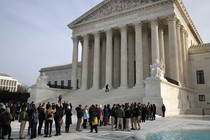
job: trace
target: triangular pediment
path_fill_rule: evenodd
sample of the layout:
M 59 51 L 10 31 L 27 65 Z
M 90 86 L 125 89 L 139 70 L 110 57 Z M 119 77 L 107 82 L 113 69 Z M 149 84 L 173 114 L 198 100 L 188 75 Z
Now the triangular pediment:
M 78 18 L 68 25 L 70 28 L 74 26 L 75 25 L 94 20 L 108 16 L 112 14 L 116 14 L 121 12 L 124 11 L 138 7 L 148 3 L 154 3 L 152 2 L 162 1 L 160 0 L 103 0 L 103 1 L 84 14 Z

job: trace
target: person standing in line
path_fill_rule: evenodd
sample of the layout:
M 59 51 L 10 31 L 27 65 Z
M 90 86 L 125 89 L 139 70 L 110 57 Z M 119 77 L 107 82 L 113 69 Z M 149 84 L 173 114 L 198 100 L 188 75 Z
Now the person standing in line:
M 28 120 L 27 106 L 25 105 L 23 105 L 22 110 L 20 114 L 19 120 L 20 124 L 19 139 L 25 139 L 24 132 L 25 127 Z
M 42 135 L 41 131 L 42 129 L 43 123 L 45 119 L 45 103 L 41 104 L 43 105 L 40 104 L 38 108 L 39 116 L 39 122 L 38 131 L 38 135 Z
M 95 133 L 98 133 L 98 116 L 97 118 L 98 115 L 96 109 L 97 108 L 93 105 L 92 105 L 89 110 L 90 120 L 89 118 L 90 122 L 91 129 L 90 133 L 94 132 L 93 131 L 93 129 L 95 129 Z
M 153 120 L 157 119 L 156 118 L 156 107 L 154 103 L 153 105 Z
M 135 130 L 140 130 L 140 111 L 137 105 L 136 106 L 135 104 L 134 109 L 135 115 L 134 113 L 135 121 Z
M 82 109 L 82 105 L 79 105 L 79 106 L 75 108 L 75 109 L 77 113 L 77 120 L 76 131 L 81 132 L 82 130 L 81 131 L 82 118 L 83 114 Z
M 4 139 L 4 136 L 8 135 L 8 139 L 11 139 L 11 134 L 12 130 L 11 127 L 12 115 L 10 114 L 10 110 L 9 108 L 5 108 L 7 107 L 3 104 L 0 110 L 0 117 L 1 133 L 1 138 Z
M 106 105 L 104 105 L 103 113 L 104 115 L 103 116 L 103 120 L 104 126 L 108 125 L 109 123 L 108 115 L 109 115 L 108 109 Z
M 54 115 L 54 110 L 53 110 L 51 105 L 49 106 L 47 107 L 49 107 L 45 113 L 45 122 L 46 120 L 45 125 L 45 136 L 43 137 L 49 137 L 47 136 L 52 137 L 51 132 L 52 134 L 52 126 Z M 49 130 L 50 128 L 50 132 Z
M 66 118 L 65 122 L 66 120 L 65 125 L 66 123 L 65 130 L 66 133 L 70 133 L 69 129 L 70 125 L 71 123 L 72 125 L 72 116 L 71 107 L 69 106 L 67 106 L 67 108 L 65 112 Z
M 162 112 L 164 118 L 165 116 L 165 114 L 166 108 L 164 104 L 162 106 Z
M 89 118 L 88 108 L 87 104 L 83 110 L 83 128 L 86 129 L 87 127 L 87 122 Z
M 130 131 L 131 127 L 130 129 L 131 121 L 131 113 L 129 104 L 126 104 L 125 109 L 125 115 L 126 121 L 125 130 Z
M 35 106 L 36 105 L 32 102 L 30 106 L 28 106 L 29 110 L 28 108 L 28 115 L 29 119 L 28 122 L 29 120 L 28 131 L 28 135 L 32 134 L 31 133 L 31 124 L 32 120 L 31 122 L 33 111 L 34 113 Z
M 114 127 L 116 120 L 115 121 L 116 115 L 116 105 L 114 103 L 113 106 L 110 112 L 111 118 L 111 130 L 114 130 Z
M 101 106 L 100 104 L 98 108 L 96 104 L 95 109 L 96 110 L 99 123 L 99 124 L 101 127 L 104 123 L 104 113 L 102 108 L 102 104 Z
M 135 118 L 134 113 L 135 115 L 134 109 L 134 105 L 133 102 L 130 106 L 131 118 L 131 130 L 135 130 L 134 126 L 135 128 Z
M 125 115 L 124 111 L 121 105 L 119 105 L 117 111 L 116 110 L 117 122 L 117 131 L 119 128 L 119 124 L 121 124 L 121 129 L 122 131 L 124 127 L 123 123 L 123 119 Z
M 57 136 L 61 135 L 61 128 L 63 121 L 62 123 L 63 119 L 62 121 L 63 113 L 63 111 L 61 106 L 57 104 L 56 107 L 56 112 L 54 114 L 54 118 L 56 130 L 56 132 L 55 136 Z
M 31 120 L 31 137 L 29 138 L 33 139 L 36 138 L 37 134 L 37 125 L 39 116 L 38 109 L 35 107 L 33 112 L 32 115 L 30 122 Z

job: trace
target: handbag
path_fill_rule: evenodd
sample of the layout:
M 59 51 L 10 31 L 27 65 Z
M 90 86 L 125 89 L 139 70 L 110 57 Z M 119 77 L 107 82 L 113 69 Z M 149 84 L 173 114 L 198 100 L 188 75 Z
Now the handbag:
M 96 116 L 92 122 L 91 121 L 92 125 L 98 125 L 98 118 Z

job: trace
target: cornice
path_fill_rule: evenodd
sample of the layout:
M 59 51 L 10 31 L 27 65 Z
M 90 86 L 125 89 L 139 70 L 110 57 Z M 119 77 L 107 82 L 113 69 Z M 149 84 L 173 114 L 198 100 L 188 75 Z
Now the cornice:
M 49 67 L 42 68 L 38 71 L 40 72 L 43 72 L 54 71 L 67 69 L 71 69 L 72 68 L 72 64 L 66 64 L 62 65 L 58 65 Z M 81 66 L 81 62 L 78 62 L 78 68 L 82 67 Z
M 204 53 L 209 53 L 210 51 L 210 43 L 206 44 L 202 44 L 194 45 L 189 48 L 189 53 L 191 54 Z
M 187 26 L 188 24 L 191 31 L 194 35 L 195 37 L 196 35 L 196 40 L 197 40 L 199 44 L 203 44 L 203 42 L 194 24 L 192 20 L 189 15 L 189 14 L 186 9 L 182 1 L 180 0 L 173 0 L 175 3 L 177 7 L 181 13 L 183 17 L 184 18 L 186 23 L 187 23 Z

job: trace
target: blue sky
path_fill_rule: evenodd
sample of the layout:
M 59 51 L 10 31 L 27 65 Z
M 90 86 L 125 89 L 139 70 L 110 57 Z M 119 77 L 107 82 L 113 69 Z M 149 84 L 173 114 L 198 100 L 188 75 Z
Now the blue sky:
M 17 79 L 21 83 L 29 86 L 35 83 L 39 72 L 40 68 L 54 65 L 71 63 L 72 55 L 72 49 L 71 30 L 66 26 L 72 21 L 103 0 L 30 0 L 0 0 L 0 73 L 6 73 Z M 184 3 L 196 27 L 202 38 L 205 43 L 210 43 L 209 31 L 210 25 L 210 19 L 208 16 L 210 12 L 210 0 L 204 0 L 200 1 L 196 0 L 183 0 Z

